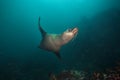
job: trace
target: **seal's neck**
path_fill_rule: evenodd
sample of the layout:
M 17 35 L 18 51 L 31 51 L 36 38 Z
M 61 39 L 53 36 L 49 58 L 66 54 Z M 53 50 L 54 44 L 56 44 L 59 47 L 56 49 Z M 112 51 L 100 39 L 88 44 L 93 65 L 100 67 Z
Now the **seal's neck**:
M 64 32 L 61 36 L 62 42 L 62 44 L 65 44 L 69 42 L 74 36 L 75 35 L 71 32 L 67 33 L 68 32 Z

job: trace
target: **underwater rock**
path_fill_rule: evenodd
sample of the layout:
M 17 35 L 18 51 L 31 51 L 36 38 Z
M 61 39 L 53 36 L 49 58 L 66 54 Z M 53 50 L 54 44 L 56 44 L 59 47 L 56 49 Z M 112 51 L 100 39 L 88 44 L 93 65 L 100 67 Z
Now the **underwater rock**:
M 68 70 L 64 71 L 63 71 L 59 74 L 58 75 L 50 74 L 50 80 L 84 80 L 85 78 L 86 73 L 81 71 L 73 70 L 68 71 L 70 70 L 66 71 Z
M 116 67 L 108 68 L 104 70 L 103 69 L 103 73 L 102 71 L 99 72 L 95 71 L 88 73 L 90 72 L 75 70 L 64 70 L 58 74 L 57 75 L 52 73 L 49 75 L 50 80 L 120 80 L 120 70 L 119 72 L 120 68 L 120 65 L 118 64 L 117 63 Z

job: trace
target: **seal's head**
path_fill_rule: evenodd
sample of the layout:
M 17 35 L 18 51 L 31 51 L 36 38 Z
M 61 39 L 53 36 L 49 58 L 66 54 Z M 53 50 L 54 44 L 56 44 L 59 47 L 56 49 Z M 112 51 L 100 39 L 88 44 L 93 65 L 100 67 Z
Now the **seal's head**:
M 67 29 L 67 32 L 71 34 L 76 35 L 78 32 L 78 28 L 76 27 L 74 28 Z
M 76 27 L 68 29 L 62 34 L 63 44 L 67 43 L 76 36 L 78 32 L 78 28 Z

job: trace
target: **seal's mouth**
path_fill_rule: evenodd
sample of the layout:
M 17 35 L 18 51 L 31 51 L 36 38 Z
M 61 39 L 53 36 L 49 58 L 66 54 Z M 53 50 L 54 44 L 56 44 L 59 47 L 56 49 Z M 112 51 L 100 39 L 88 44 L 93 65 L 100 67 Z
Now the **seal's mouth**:
M 76 27 L 74 28 L 73 28 L 71 32 L 75 35 L 78 33 L 78 28 Z
M 78 28 L 76 27 L 68 29 L 64 32 L 75 34 L 73 35 L 77 35 L 78 31 Z

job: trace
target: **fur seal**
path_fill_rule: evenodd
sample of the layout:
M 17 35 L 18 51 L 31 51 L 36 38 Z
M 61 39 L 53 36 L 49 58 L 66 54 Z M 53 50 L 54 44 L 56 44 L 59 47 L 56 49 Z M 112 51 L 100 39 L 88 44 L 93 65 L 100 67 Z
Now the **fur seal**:
M 78 32 L 78 28 L 76 27 L 68 29 L 62 33 L 60 34 L 54 34 L 48 33 L 41 27 L 40 22 L 40 16 L 38 22 L 39 32 L 40 30 L 42 37 L 42 41 L 41 39 L 40 43 L 38 47 L 47 51 L 53 52 L 59 59 L 61 59 L 60 50 L 61 47 L 66 44 L 75 37 L 75 34 L 76 36 Z

